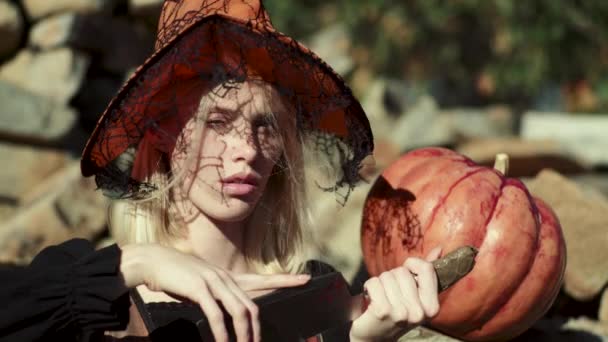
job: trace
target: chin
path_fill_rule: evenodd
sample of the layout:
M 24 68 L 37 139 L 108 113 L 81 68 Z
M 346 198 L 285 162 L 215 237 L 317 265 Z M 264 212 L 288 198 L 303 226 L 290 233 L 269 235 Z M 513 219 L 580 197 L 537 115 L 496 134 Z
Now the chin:
M 209 216 L 212 217 L 216 220 L 227 222 L 239 222 L 244 220 L 252 214 L 255 207 L 248 203 L 233 203 L 237 201 L 232 200 L 227 203 L 223 203 L 219 205 L 219 207 L 214 208 L 210 208 L 204 212 Z

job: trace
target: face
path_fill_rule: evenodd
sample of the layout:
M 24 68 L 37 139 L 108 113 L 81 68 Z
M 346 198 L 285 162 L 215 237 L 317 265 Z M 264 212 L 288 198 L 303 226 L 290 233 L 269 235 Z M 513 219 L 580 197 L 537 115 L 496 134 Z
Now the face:
M 236 222 L 243 221 L 251 214 L 259 201 L 273 172 L 280 172 L 277 162 L 283 153 L 283 146 L 279 132 L 279 128 L 288 117 L 275 90 L 265 84 L 249 82 L 230 87 L 220 86 L 202 97 L 197 114 L 186 125 L 177 143 L 171 158 L 171 169 L 179 179 L 174 194 L 184 208 L 196 209 L 215 221 Z

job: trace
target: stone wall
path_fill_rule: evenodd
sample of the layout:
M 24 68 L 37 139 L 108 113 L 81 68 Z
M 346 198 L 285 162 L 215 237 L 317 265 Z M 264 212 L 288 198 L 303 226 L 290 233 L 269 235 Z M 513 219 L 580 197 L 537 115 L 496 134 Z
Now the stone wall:
M 107 242 L 106 215 L 107 201 L 96 188 L 93 180 L 80 177 L 79 155 L 100 114 L 124 81 L 152 50 L 161 0 L 0 0 L 0 162 L 0 262 L 27 263 L 41 248 L 74 237 L 84 237 L 101 244 Z M 508 152 L 511 156 L 511 175 L 525 180 L 532 192 L 552 205 L 562 223 L 568 247 L 568 265 L 563 290 L 550 316 L 536 325 L 531 334 L 550 340 L 575 336 L 608 336 L 608 258 L 606 254 L 608 219 L 608 177 L 605 171 L 608 165 L 608 117 L 602 116 L 570 115 L 566 113 L 515 113 L 509 107 L 499 104 L 484 108 L 439 108 L 429 96 L 412 94 L 406 83 L 393 79 L 379 79 L 369 76 L 363 84 L 360 78 L 352 80 L 358 88 L 365 89 L 362 103 L 368 113 L 376 139 L 376 168 L 369 171 L 370 182 L 386 166 L 403 153 L 417 147 L 437 145 L 453 148 L 488 166 L 497 152 Z M 359 226 L 361 211 L 370 184 L 357 188 L 344 208 L 337 204 L 335 197 L 321 195 L 313 202 L 319 241 L 318 256 L 332 263 L 351 280 L 360 271 Z M 320 31 L 308 41 L 310 47 L 343 74 L 351 73 L 352 64 L 346 29 L 337 24 Z M 438 335 L 415 332 L 409 337 L 422 340 L 439 340 Z
M 2 160 L 0 194 L 0 260 L 15 262 L 26 262 L 44 246 L 61 242 L 71 237 L 84 237 L 97 241 L 107 235 L 105 223 L 107 202 L 96 189 L 93 179 L 82 179 L 79 170 L 79 155 L 89 134 L 106 105 L 132 71 L 147 58 L 153 49 L 155 28 L 162 1 L 138 0 L 125 1 L 121 0 L 0 0 L 0 131 L 0 162 Z

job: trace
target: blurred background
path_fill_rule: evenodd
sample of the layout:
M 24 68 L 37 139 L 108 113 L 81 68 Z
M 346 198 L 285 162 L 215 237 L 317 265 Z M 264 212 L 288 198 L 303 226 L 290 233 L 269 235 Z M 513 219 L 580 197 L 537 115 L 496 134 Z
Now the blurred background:
M 522 178 L 533 194 L 550 203 L 560 219 L 568 247 L 568 263 L 563 290 L 549 313 L 522 337 L 533 340 L 596 341 L 608 338 L 608 95 L 608 0 L 451 0 L 365 1 L 309 0 L 303 1 L 265 0 L 265 4 L 277 29 L 302 41 L 343 76 L 367 111 L 376 139 L 376 169 L 369 171 L 371 179 L 404 152 L 424 146 L 442 146 L 457 150 L 483 165 L 491 165 L 497 152 L 507 152 L 511 158 L 509 176 Z M 74 237 L 84 237 L 104 245 L 110 243 L 105 224 L 107 200 L 97 191 L 93 180 L 81 178 L 78 161 L 86 139 L 106 105 L 136 67 L 152 52 L 162 0 L 0 0 L 0 260 L 4 263 L 27 263 L 41 248 Z M 320 242 L 317 255 L 337 266 L 349 280 L 361 275 L 358 227 L 368 184 L 357 189 L 336 217 L 336 198 L 324 198 L 314 202 Z M 435 333 L 414 331 L 411 340 L 451 340 Z

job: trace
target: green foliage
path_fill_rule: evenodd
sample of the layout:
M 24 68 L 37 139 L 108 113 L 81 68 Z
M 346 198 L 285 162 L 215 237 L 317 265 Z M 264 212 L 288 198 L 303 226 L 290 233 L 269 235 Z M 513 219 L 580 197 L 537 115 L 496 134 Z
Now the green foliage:
M 276 26 L 282 31 L 300 38 L 310 35 L 331 21 L 340 21 L 347 25 L 351 36 L 355 60 L 358 68 L 371 68 L 374 73 L 416 80 L 432 80 L 441 79 L 459 89 L 468 89 L 481 102 L 499 101 L 529 103 L 548 85 L 558 85 L 562 91 L 562 102 L 567 110 L 608 111 L 608 0 L 527 0 L 523 1 L 503 0 L 357 0 L 327 1 L 313 0 L 300 1 L 266 0 L 266 5 L 271 13 Z

